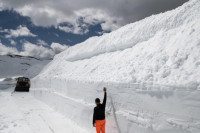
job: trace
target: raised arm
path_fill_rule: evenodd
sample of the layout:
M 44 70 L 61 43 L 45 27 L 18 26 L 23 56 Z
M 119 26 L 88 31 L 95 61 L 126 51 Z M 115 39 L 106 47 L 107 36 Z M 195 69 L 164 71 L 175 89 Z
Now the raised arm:
M 103 89 L 104 93 L 104 97 L 102 105 L 103 104 L 105 106 L 106 106 L 107 94 L 105 86 Z
M 93 126 L 95 127 L 96 114 L 95 109 L 94 107 L 93 119 Z

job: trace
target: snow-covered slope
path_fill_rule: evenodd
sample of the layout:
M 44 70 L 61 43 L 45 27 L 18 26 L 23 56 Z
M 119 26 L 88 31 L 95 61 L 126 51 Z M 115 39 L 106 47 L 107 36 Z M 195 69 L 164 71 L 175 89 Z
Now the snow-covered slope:
M 33 80 L 33 87 L 37 88 L 34 92 L 35 96 L 53 106 L 78 124 L 92 131 L 91 123 L 94 98 L 101 96 L 100 90 L 104 86 L 108 87 L 109 98 L 107 112 L 107 131 L 110 133 L 131 133 L 135 132 L 140 133 L 148 133 L 155 132 L 164 133 L 168 132 L 173 133 L 179 133 L 189 132 L 196 133 L 200 131 L 200 102 L 199 104 L 200 86 L 200 0 L 191 0 L 175 10 L 152 16 L 138 22 L 123 27 L 111 33 L 98 37 L 93 37 L 82 43 L 78 44 L 55 56 L 54 60 Z
M 200 50 L 200 13 L 199 0 L 192 0 L 183 6 L 168 12 L 150 17 L 138 22 L 126 26 L 118 30 L 100 37 L 95 37 L 90 39 L 67 50 L 56 56 L 54 60 L 48 68 L 42 75 L 51 76 L 59 75 L 61 77 L 76 80 L 83 80 L 113 82 L 135 82 L 133 83 L 149 82 L 167 84 L 182 84 L 192 82 L 200 82 L 200 60 L 199 56 Z M 56 69 L 55 73 L 50 73 L 55 69 Z
M 0 58 L 0 78 L 7 78 L 19 76 L 26 76 L 30 78 L 31 78 L 37 75 L 42 69 L 50 60 L 40 60 L 36 58 L 32 57 L 21 56 L 17 55 L 1 55 Z

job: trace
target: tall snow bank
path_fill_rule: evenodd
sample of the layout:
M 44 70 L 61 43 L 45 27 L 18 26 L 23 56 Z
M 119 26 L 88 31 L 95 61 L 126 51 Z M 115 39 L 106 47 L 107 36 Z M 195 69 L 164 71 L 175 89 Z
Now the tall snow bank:
M 92 127 L 92 113 L 94 105 L 94 99 L 97 97 L 102 97 L 102 86 L 108 87 L 108 102 L 106 111 L 107 125 L 107 132 L 112 133 L 130 133 L 134 132 L 143 133 L 156 133 L 154 132 L 164 133 L 168 132 L 173 133 L 183 133 L 187 132 L 198 133 L 200 124 L 199 84 L 200 84 L 200 4 L 200 0 L 190 0 L 189 2 L 174 10 L 147 18 L 141 21 L 125 26 L 118 30 L 100 37 L 95 37 L 76 45 L 57 55 L 52 62 L 49 63 L 41 73 L 32 80 L 33 94 L 38 98 L 44 101 L 62 113 L 67 117 L 89 130 L 94 131 Z
M 110 52 L 114 52 L 119 50 L 123 50 L 128 48 L 132 48 L 134 46 L 143 42 L 149 41 L 152 38 L 158 34 L 158 32 L 167 32 L 167 33 L 172 29 L 174 29 L 184 25 L 185 26 L 192 21 L 198 22 L 199 18 L 199 1 L 197 0 L 193 0 L 189 3 L 188 3 L 183 6 L 171 11 L 157 15 L 154 15 L 143 20 L 132 24 L 127 25 L 109 34 L 106 34 L 100 37 L 94 37 L 89 39 L 84 42 L 72 47 L 61 54 L 56 56 L 58 57 L 56 58 L 64 57 L 62 58 L 68 61 L 74 61 L 89 58 L 102 54 Z M 189 27 L 184 27 L 191 29 L 188 31 L 192 30 L 192 28 L 191 26 Z M 160 43 L 156 45 L 163 45 L 161 41 Z M 170 35 L 170 38 L 173 38 L 173 35 Z M 159 37 L 163 39 L 163 36 Z M 175 44 L 173 45 L 177 45 L 179 44 Z
M 106 34 L 100 37 L 94 37 L 82 43 L 76 45 L 57 55 L 49 66 L 44 72 L 40 74 L 40 77 L 55 77 L 64 78 L 73 80 L 109 82 L 123 82 L 140 83 L 144 82 L 162 84 L 194 84 L 192 83 L 199 84 L 200 80 L 200 35 L 200 0 L 191 0 L 191 1 L 176 9 L 162 14 L 152 16 L 141 21 L 123 27 L 109 34 Z

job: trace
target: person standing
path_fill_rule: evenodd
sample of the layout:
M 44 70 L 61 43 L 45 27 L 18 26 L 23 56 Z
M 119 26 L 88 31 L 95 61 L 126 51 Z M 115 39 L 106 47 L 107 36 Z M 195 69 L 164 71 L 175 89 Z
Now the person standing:
M 106 87 L 103 88 L 104 93 L 104 97 L 103 102 L 101 105 L 100 100 L 101 99 L 97 98 L 95 100 L 96 107 L 94 108 L 93 119 L 93 126 L 96 127 L 96 132 L 99 133 L 105 133 L 105 124 L 106 126 L 105 114 L 106 102 L 107 98 L 107 94 L 106 90 L 107 91 Z

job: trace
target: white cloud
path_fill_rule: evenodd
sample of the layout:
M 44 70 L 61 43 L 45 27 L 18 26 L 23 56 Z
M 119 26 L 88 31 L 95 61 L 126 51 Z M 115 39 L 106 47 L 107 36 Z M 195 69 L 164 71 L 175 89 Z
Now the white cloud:
M 32 56 L 38 58 L 52 58 L 54 56 L 54 52 L 50 49 L 46 48 L 45 47 L 36 45 L 29 42 L 25 42 L 23 45 L 23 48 L 21 53 L 20 51 L 20 55 L 27 56 Z
M 48 46 L 48 43 L 47 43 L 43 40 L 38 39 L 37 42 L 37 44 L 44 46 Z
M 6 33 L 10 30 L 7 29 L 4 29 L 0 28 L 0 33 Z
M 23 51 L 19 53 L 22 55 L 27 56 L 31 56 L 39 58 L 50 58 L 54 57 L 54 55 L 59 53 L 63 51 L 68 48 L 68 46 L 62 45 L 58 43 L 52 43 L 50 47 L 52 48 L 47 48 L 41 45 L 40 46 L 33 44 L 29 42 L 25 42 L 23 45 Z
M 3 9 L 3 4 L 4 3 L 0 2 L 0 11 L 4 10 Z
M 0 42 L 0 55 L 14 54 L 18 54 L 19 53 L 16 48 L 12 47 L 8 47 L 4 45 Z
M 24 0 L 1 0 L 1 6 L 4 8 L 12 8 L 17 11 L 21 13 L 22 15 L 31 17 L 34 24 L 41 26 L 50 26 L 52 25 L 56 27 L 61 23 L 65 22 L 74 26 L 70 27 L 58 27 L 58 28 L 67 32 L 71 32 L 77 34 L 82 34 L 87 33 L 86 27 L 82 25 L 79 20 L 81 18 L 87 24 L 91 25 L 101 23 L 103 30 L 114 30 L 124 25 L 141 19 L 151 15 L 175 8 L 188 0 L 83 0 L 75 0 L 71 1 L 67 0 L 56 0 L 58 1 L 50 0 L 28 0 L 30 1 Z
M 16 46 L 16 42 L 13 40 L 11 39 L 9 40 L 11 45 Z
M 54 52 L 54 54 L 57 54 L 67 49 L 68 47 L 69 46 L 58 44 L 60 43 L 52 43 L 50 47 L 51 47 Z
M 123 22 L 124 21 L 120 18 L 109 15 L 106 11 L 101 10 L 92 8 L 86 8 L 88 9 L 84 9 L 76 11 L 75 13 L 78 17 L 82 17 L 83 20 L 82 20 L 85 24 L 92 25 L 101 24 L 102 29 L 105 31 L 112 31 L 117 29 L 122 26 Z
M 59 29 L 66 32 L 76 34 L 81 34 L 81 35 L 85 34 L 89 32 L 86 26 L 84 29 L 81 25 L 76 24 L 70 27 L 68 26 L 58 26 L 58 30 Z
M 106 31 L 113 31 L 117 29 L 122 26 L 122 19 L 120 18 L 113 17 L 107 14 L 105 11 L 97 9 L 89 8 L 85 9 L 82 9 L 74 12 L 74 13 L 76 17 L 75 21 L 72 26 L 58 26 L 59 29 L 64 31 L 76 34 L 85 34 L 89 32 L 88 28 L 91 24 L 92 25 L 100 24 L 103 30 Z M 77 21 L 80 17 L 81 18 L 81 22 Z
M 68 47 L 69 46 L 58 44 L 60 43 L 52 43 L 50 47 L 50 48 L 45 47 L 41 45 L 39 46 L 32 43 L 26 41 L 25 43 L 24 41 L 23 47 L 21 52 L 17 50 L 17 49 L 13 47 L 9 47 L 2 44 L 0 40 L 0 55 L 14 54 L 26 56 L 30 56 L 38 58 L 44 58 L 46 59 L 53 58 L 55 54 L 57 54 L 67 49 Z
M 6 38 L 9 38 L 14 37 L 14 38 L 22 36 L 27 36 L 36 37 L 36 35 L 30 32 L 30 31 L 27 27 L 23 26 L 20 25 L 17 29 L 13 30 L 13 29 L 8 30 L 6 29 L 3 31 L 8 33 L 6 36 Z

